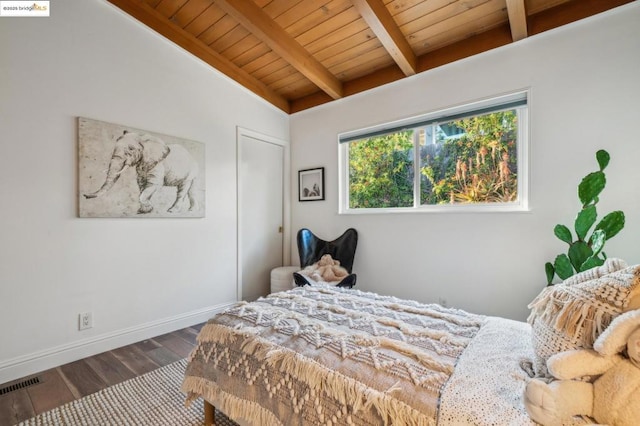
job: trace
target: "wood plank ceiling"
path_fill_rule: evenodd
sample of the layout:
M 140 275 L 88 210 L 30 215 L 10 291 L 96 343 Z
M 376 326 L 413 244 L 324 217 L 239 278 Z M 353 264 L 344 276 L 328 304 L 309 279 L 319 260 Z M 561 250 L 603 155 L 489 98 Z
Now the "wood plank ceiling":
M 293 113 L 344 97 L 440 66 L 444 64 L 513 42 L 604 11 L 632 1 L 628 0 L 108 0 L 113 4 L 287 113 Z

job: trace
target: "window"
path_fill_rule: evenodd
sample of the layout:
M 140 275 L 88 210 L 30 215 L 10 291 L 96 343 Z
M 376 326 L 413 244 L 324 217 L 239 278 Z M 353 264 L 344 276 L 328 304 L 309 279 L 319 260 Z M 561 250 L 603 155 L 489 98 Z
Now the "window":
M 424 211 L 514 211 L 527 209 L 527 93 L 523 92 L 464 106 L 340 135 L 340 213 Z

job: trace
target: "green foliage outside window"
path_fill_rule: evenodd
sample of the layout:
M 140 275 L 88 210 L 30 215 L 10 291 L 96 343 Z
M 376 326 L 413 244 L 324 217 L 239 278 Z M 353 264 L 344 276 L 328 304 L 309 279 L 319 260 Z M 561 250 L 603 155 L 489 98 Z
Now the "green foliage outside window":
M 517 200 L 517 116 L 513 110 L 477 116 L 454 122 L 455 126 L 463 130 L 462 137 L 441 140 L 433 147 L 426 146 L 421 148 L 421 173 L 426 179 L 422 180 L 421 191 L 421 204 L 472 203 L 489 203 L 512 202 Z
M 349 208 L 360 208 L 412 207 L 414 198 L 414 145 L 420 149 L 420 203 L 424 205 L 456 203 L 494 203 L 517 201 L 517 113 L 513 110 L 476 116 L 448 123 L 373 137 L 350 143 L 349 148 Z M 455 135 L 448 138 L 442 128 Z M 428 133 L 436 131 L 435 139 Z
M 372 208 L 409 207 L 413 206 L 413 131 L 405 131 L 382 136 L 365 139 L 350 144 L 349 151 L 349 187 L 350 193 L 349 208 Z

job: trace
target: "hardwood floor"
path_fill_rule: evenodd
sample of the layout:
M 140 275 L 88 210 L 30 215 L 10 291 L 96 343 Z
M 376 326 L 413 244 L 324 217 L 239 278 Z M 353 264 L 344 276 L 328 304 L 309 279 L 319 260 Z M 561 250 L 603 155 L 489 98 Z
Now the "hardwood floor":
M 200 324 L 183 329 L 67 364 L 30 376 L 0 385 L 0 390 L 33 377 L 39 378 L 39 383 L 0 395 L 0 425 L 13 425 L 43 412 L 93 393 L 105 388 L 151 371 L 186 357 L 195 345 L 197 334 L 204 324 Z

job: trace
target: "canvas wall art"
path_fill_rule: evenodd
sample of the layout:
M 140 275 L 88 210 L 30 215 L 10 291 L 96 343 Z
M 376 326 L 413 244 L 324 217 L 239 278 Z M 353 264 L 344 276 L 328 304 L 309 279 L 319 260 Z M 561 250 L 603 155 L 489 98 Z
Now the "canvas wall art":
M 79 217 L 134 217 L 138 218 L 159 217 L 205 217 L 205 144 L 198 142 L 86 118 L 78 118 L 79 149 Z

